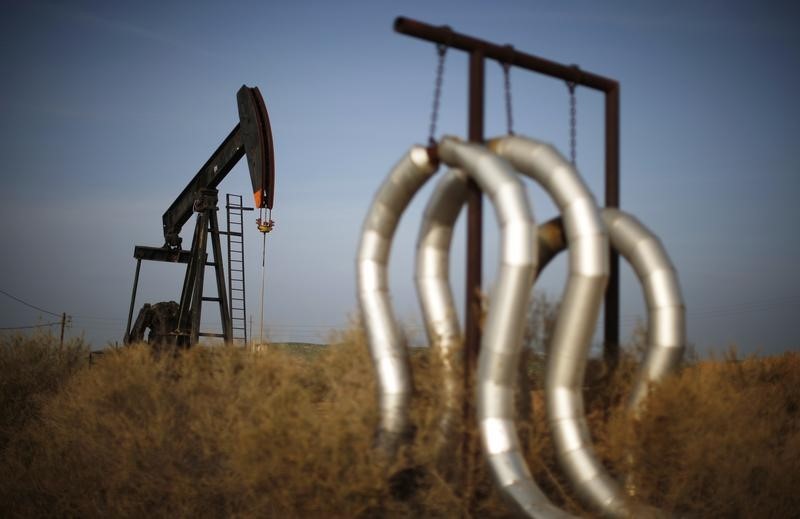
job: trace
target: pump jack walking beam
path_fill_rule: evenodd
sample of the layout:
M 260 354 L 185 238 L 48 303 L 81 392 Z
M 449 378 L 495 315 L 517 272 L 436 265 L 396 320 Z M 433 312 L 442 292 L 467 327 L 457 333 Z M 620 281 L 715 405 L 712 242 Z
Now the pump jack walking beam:
M 519 51 L 508 45 L 502 46 L 455 32 L 447 26 L 435 26 L 399 16 L 394 23 L 394 29 L 399 33 L 440 44 L 469 53 L 469 97 L 468 136 L 470 141 L 483 143 L 484 89 L 484 61 L 488 58 L 510 66 L 518 67 L 600 91 L 605 94 L 605 207 L 618 208 L 620 204 L 619 141 L 619 105 L 620 87 L 617 81 L 570 66 L 561 64 Z M 468 198 L 466 291 L 465 326 L 466 331 L 465 358 L 466 367 L 471 370 L 476 366 L 480 339 L 479 323 L 477 310 L 480 306 L 479 294 L 482 274 L 481 258 L 482 254 L 482 196 L 475 182 L 470 182 Z M 610 249 L 609 278 L 605 300 L 604 323 L 604 360 L 611 370 L 616 366 L 619 356 L 619 255 Z
M 205 188 L 216 188 L 243 156 L 246 154 L 252 183 L 256 208 L 272 208 L 274 199 L 274 152 L 272 135 L 268 114 L 262 97 L 258 88 L 250 88 L 243 86 L 237 94 L 240 121 L 189 183 L 172 203 L 162 217 L 165 247 L 172 248 L 180 248 L 181 241 L 179 234 L 183 226 L 191 218 L 197 192 Z

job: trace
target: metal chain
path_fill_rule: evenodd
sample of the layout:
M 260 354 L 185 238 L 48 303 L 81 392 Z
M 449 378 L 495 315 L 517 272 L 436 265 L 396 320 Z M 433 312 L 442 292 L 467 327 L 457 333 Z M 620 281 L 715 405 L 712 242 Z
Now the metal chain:
M 443 77 L 445 58 L 447 50 L 447 46 L 443 44 L 437 44 L 438 63 L 436 73 L 434 92 L 433 104 L 429 129 L 429 136 L 428 140 L 430 145 L 435 145 L 435 133 L 439 110 Z
M 569 121 L 570 129 L 569 127 L 570 143 L 570 160 L 573 166 L 576 166 L 577 140 L 577 123 L 576 96 L 575 91 L 576 87 L 576 83 L 570 81 L 566 83 L 569 90 L 569 102 L 570 106 L 569 113 Z
M 514 135 L 513 128 L 512 99 L 510 76 L 511 63 L 502 63 L 504 78 L 505 102 L 507 125 L 507 135 Z

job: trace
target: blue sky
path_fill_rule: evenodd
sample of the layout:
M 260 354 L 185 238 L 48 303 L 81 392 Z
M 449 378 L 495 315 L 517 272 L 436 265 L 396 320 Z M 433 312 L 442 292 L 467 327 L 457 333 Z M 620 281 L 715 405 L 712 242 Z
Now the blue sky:
M 737 344 L 742 351 L 776 352 L 800 347 L 796 317 L 800 308 L 800 239 L 795 227 L 800 220 L 800 162 L 796 150 L 800 129 L 800 104 L 796 90 L 800 74 L 800 9 L 788 2 L 388 2 L 72 2 L 4 1 L 0 30 L 0 151 L 2 158 L 0 288 L 44 309 L 73 315 L 72 335 L 83 333 L 97 348 L 122 337 L 135 266 L 133 244 L 161 245 L 160 215 L 237 122 L 235 93 L 242 84 L 260 87 L 270 111 L 276 148 L 276 231 L 268 236 L 265 319 L 269 337 L 277 340 L 322 341 L 330 329 L 345 327 L 355 312 L 354 260 L 360 226 L 374 192 L 395 161 L 413 144 L 426 140 L 436 55 L 433 45 L 392 32 L 393 18 L 403 15 L 456 30 L 617 79 L 621 84 L 621 146 L 622 206 L 660 235 L 678 269 L 688 309 L 688 337 L 702 351 Z M 522 71 L 512 71 L 515 131 L 568 149 L 567 90 L 563 82 Z M 413 287 L 413 247 L 429 185 L 404 216 L 393 251 L 391 281 L 396 311 L 403 321 L 417 327 L 420 320 Z M 600 93 L 578 89 L 578 167 L 602 200 L 603 99 Z M 439 133 L 466 134 L 466 55 L 452 51 L 447 57 Z M 178 298 L 183 273 L 175 266 L 144 263 L 138 304 Z M 505 132 L 501 69 L 487 62 L 486 136 Z M 259 323 L 260 239 L 252 224 L 246 238 L 248 313 Z M 642 295 L 630 269 L 623 265 L 622 322 L 624 336 L 644 313 Z M 49 317 L 0 295 L 0 328 L 49 322 Z M 489 210 L 486 219 L 485 285 L 490 288 L 497 256 L 495 221 Z M 537 288 L 557 298 L 565 282 L 563 257 L 537 282 Z M 463 294 L 463 222 L 459 224 L 453 255 L 454 289 Z M 248 176 L 242 163 L 221 186 L 221 193 L 250 193 Z M 538 221 L 555 215 L 552 205 L 535 185 L 528 184 Z

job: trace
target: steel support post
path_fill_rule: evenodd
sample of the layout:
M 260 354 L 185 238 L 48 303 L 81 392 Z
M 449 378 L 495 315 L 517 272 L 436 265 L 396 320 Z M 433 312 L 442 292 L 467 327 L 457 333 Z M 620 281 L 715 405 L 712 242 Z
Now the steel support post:
M 207 210 L 210 227 L 209 231 L 211 234 L 212 250 L 214 255 L 214 266 L 219 304 L 222 330 L 225 343 L 231 343 L 233 340 L 231 315 L 229 307 L 228 294 L 226 289 L 220 239 L 219 236 L 220 232 L 216 213 L 217 209 L 217 202 L 215 193 L 214 204 L 213 208 L 208 208 Z
M 619 158 L 620 148 L 619 133 L 620 129 L 619 110 L 619 85 L 615 83 L 613 88 L 605 91 L 605 206 L 609 208 L 620 208 L 620 185 Z M 605 295 L 604 316 L 604 361 L 612 372 L 618 365 L 620 341 L 619 316 L 620 310 L 619 281 L 619 254 L 610 247 L 608 288 Z
M 465 374 L 470 373 L 476 368 L 479 349 L 480 335 L 482 268 L 482 193 L 473 179 L 468 182 L 468 195 L 467 240 L 465 316 L 466 329 L 465 342 Z M 479 50 L 470 53 L 469 67 L 468 130 L 468 137 L 471 142 L 483 143 L 484 137 L 484 54 Z
M 129 341 L 130 328 L 132 321 L 132 316 L 134 308 L 138 285 L 139 275 L 140 273 L 141 259 L 137 259 L 137 263 L 136 267 L 129 311 L 127 323 L 124 338 L 124 342 L 126 345 Z

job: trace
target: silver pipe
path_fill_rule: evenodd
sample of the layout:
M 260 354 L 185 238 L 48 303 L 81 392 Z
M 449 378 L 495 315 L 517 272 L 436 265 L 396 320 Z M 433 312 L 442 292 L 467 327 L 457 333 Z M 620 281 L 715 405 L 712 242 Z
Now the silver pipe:
M 449 248 L 455 220 L 464 201 L 465 176 L 472 176 L 493 203 L 502 231 L 501 267 L 482 342 L 477 386 L 478 416 L 484 450 L 497 483 L 519 511 L 531 516 L 562 517 L 567 514 L 553 506 L 533 481 L 520 450 L 514 422 L 513 389 L 525 311 L 539 254 L 546 261 L 556 253 L 565 233 L 570 246 L 570 273 L 548 361 L 546 385 L 548 414 L 560 462 L 581 496 L 610 516 L 634 515 L 643 510 L 639 505 L 627 505 L 616 482 L 606 474 L 593 453 L 580 393 L 591 334 L 607 277 L 607 239 L 594 200 L 578 175 L 551 146 L 518 137 L 506 137 L 490 143 L 524 173 L 543 184 L 563 212 L 563 221 L 545 225 L 547 250 L 538 251 L 532 236 L 535 229 L 524 189 L 506 163 L 480 146 L 443 138 L 438 151 L 442 161 L 463 171 L 449 173 L 437 187 L 425 213 L 418 246 L 417 283 L 430 342 L 451 360 L 461 338 L 448 277 Z M 401 213 L 413 195 L 435 168 L 427 158 L 410 168 L 425 178 L 393 185 L 392 179 L 416 176 L 395 172 L 405 169 L 412 150 L 382 186 L 365 223 L 359 255 L 359 296 L 375 363 L 379 376 L 382 418 L 381 432 L 386 444 L 395 444 L 407 429 L 407 411 L 410 383 L 407 356 L 392 316 L 385 273 L 391 239 Z M 616 210 L 603 215 L 612 233 L 612 244 L 630 261 L 643 284 L 648 305 L 648 348 L 629 406 L 637 410 L 648 384 L 672 370 L 679 362 L 685 340 L 684 309 L 674 269 L 659 241 L 634 219 Z M 453 369 L 446 369 L 445 396 L 451 398 L 446 385 L 457 386 Z M 369 313 L 371 295 L 383 310 Z M 387 218 L 383 205 L 393 209 Z
M 395 319 L 390 299 L 387 274 L 387 267 L 392 240 L 400 217 L 414 195 L 436 170 L 438 165 L 429 157 L 427 149 L 421 146 L 413 146 L 405 156 L 395 165 L 373 199 L 363 226 L 357 256 L 357 294 L 371 355 L 377 378 L 380 418 L 376 444 L 390 454 L 394 453 L 400 442 L 409 434 L 408 403 L 412 388 L 408 356 L 403 337 Z
M 608 238 L 593 196 L 575 169 L 550 145 L 519 136 L 507 136 L 490 141 L 489 147 L 512 163 L 517 170 L 538 182 L 554 200 L 562 215 L 564 230 L 569 247 L 569 274 L 547 357 L 545 381 L 545 400 L 549 422 L 559 463 L 580 497 L 606 515 L 618 517 L 630 516 L 622 488 L 607 472 L 595 454 L 585 417 L 582 390 L 587 359 L 595 324 L 599 313 L 608 277 Z
M 605 208 L 600 212 L 607 226 L 612 247 L 624 257 L 633 268 L 642 287 L 647 308 L 647 335 L 645 355 L 636 373 L 628 403 L 628 409 L 634 418 L 639 416 L 650 385 L 661 380 L 678 369 L 683 355 L 686 340 L 685 323 L 685 308 L 681 294 L 677 273 L 659 239 L 634 217 L 617 209 Z M 566 243 L 559 239 L 556 229 L 560 224 L 560 218 L 556 218 L 545 223 L 540 229 L 550 227 L 555 231 L 546 235 L 539 233 L 540 246 L 539 263 L 539 274 L 552 259 L 566 247 Z M 648 516 L 660 516 L 658 512 L 643 505 L 634 504 L 637 513 Z M 629 477 L 626 481 L 626 488 L 633 496 L 636 483 Z M 547 246 L 542 247 L 543 239 Z
M 612 248 L 621 254 L 632 267 L 642 287 L 647 310 L 647 334 L 644 358 L 637 371 L 628 404 L 628 409 L 637 415 L 646 396 L 649 385 L 659 381 L 679 368 L 685 349 L 686 340 L 685 307 L 681 293 L 677 271 L 672 264 L 666 251 L 657 236 L 633 216 L 618 209 L 603 208 L 601 215 L 607 227 Z M 566 247 L 566 243 L 560 234 L 561 218 L 555 218 L 539 226 L 539 273 L 544 270 L 548 263 Z
M 501 229 L 500 269 L 486 319 L 479 358 L 477 390 L 477 416 L 483 448 L 495 480 L 508 500 L 515 505 L 519 512 L 534 517 L 567 517 L 565 513 L 550 502 L 533 480 L 522 453 L 516 432 L 513 399 L 515 377 L 521 346 L 527 304 L 536 269 L 537 247 L 535 236 L 536 229 L 524 187 L 508 162 L 479 145 L 461 142 L 451 137 L 444 137 L 438 147 L 440 159 L 449 166 L 460 169 L 473 178 L 492 203 Z
M 676 270 L 659 239 L 634 217 L 619 210 L 606 208 L 602 214 L 610 235 L 612 246 L 629 262 L 641 283 L 647 307 L 647 343 L 645 355 L 636 376 L 628 407 L 637 416 L 651 384 L 660 380 L 677 369 L 682 359 L 686 343 L 685 308 Z
M 441 411 L 435 449 L 440 467 L 446 473 L 451 465 L 457 443 L 454 439 L 463 397 L 461 390 L 463 340 L 449 280 L 449 256 L 454 225 L 467 196 L 467 174 L 461 170 L 455 169 L 447 172 L 437 184 L 424 211 L 417 245 L 415 281 L 429 343 L 439 359 L 442 372 L 441 389 Z

